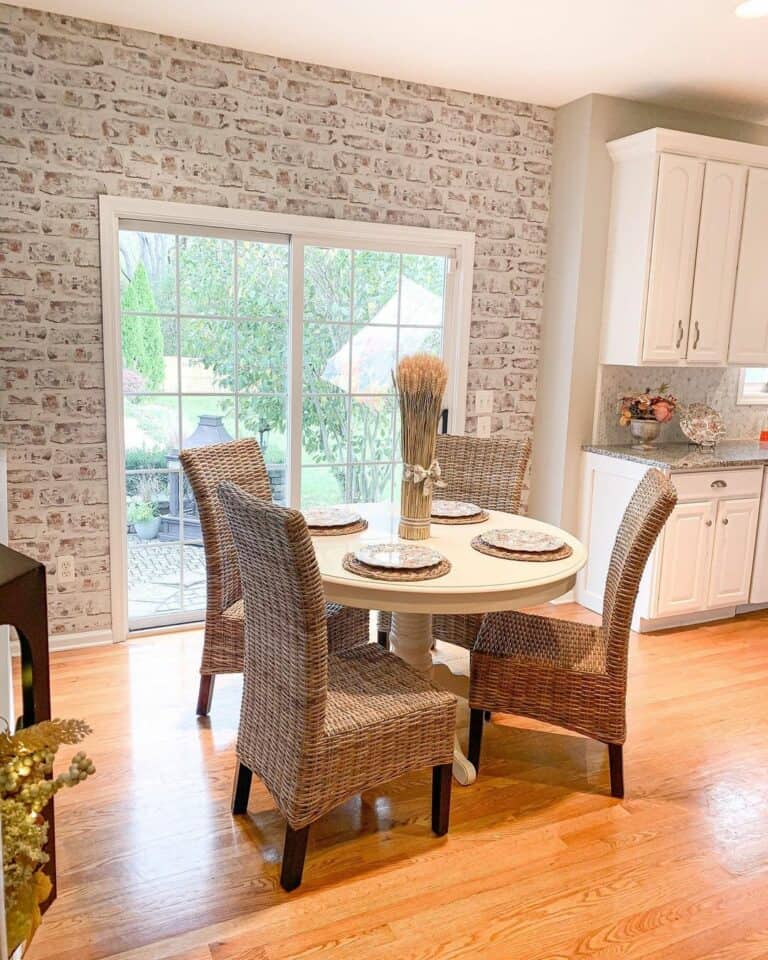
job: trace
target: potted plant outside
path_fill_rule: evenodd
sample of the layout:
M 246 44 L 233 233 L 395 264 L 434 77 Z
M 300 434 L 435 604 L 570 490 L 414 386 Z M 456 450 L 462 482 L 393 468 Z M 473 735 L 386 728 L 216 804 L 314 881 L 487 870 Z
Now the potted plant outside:
M 154 540 L 158 535 L 161 524 L 161 518 L 158 514 L 158 505 L 159 485 L 152 475 L 140 477 L 137 487 L 137 493 L 127 498 L 127 520 L 141 540 L 146 541 Z

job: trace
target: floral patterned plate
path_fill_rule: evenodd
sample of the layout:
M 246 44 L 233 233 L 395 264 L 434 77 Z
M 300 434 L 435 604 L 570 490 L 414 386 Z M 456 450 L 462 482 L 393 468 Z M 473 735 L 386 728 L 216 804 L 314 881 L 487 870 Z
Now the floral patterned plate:
M 342 506 L 326 507 L 310 508 L 302 511 L 307 525 L 311 527 L 329 527 L 344 526 L 361 521 L 361 515 L 354 509 Z
M 706 403 L 691 403 L 684 408 L 679 419 L 680 427 L 685 436 L 693 443 L 700 446 L 714 446 L 726 433 L 724 422 L 720 414 Z
M 355 552 L 355 556 L 358 561 L 373 566 L 391 569 L 419 569 L 435 565 L 444 559 L 442 555 L 433 549 L 419 544 L 394 541 L 368 544 L 361 547 Z
M 481 508 L 475 504 L 469 502 L 455 501 L 437 499 L 432 501 L 431 515 L 436 517 L 455 518 L 460 518 L 474 516 L 481 513 Z
M 493 529 L 480 534 L 480 539 L 489 546 L 517 552 L 543 553 L 558 550 L 565 546 L 565 541 L 560 538 L 535 530 L 520 528 L 506 528 L 504 529 Z

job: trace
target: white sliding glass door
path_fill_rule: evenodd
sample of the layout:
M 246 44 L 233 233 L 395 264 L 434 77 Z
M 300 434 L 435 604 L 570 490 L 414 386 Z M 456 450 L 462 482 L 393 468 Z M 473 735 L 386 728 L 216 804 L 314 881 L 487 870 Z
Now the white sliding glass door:
M 399 426 L 391 372 L 401 356 L 421 350 L 442 355 L 445 317 L 445 290 L 448 259 L 444 256 L 408 254 L 376 250 L 307 245 L 303 256 L 302 400 L 300 496 L 302 505 L 393 500 L 400 478 Z
M 449 430 L 462 431 L 473 237 L 464 234 L 102 197 L 101 208 L 113 608 L 117 637 L 135 629 L 201 620 L 205 607 L 205 559 L 195 501 L 179 467 L 179 450 L 249 436 L 259 439 L 276 502 L 304 506 L 353 501 L 389 501 L 398 496 L 400 475 L 399 426 L 391 375 L 399 357 L 421 350 L 444 356 L 449 369 Z
M 276 500 L 285 501 L 288 357 L 289 248 L 287 238 L 203 235 L 141 225 L 121 227 L 119 240 L 121 283 L 120 297 L 128 612 L 130 627 L 138 628 L 200 619 L 205 606 L 205 566 L 199 519 L 193 495 L 179 468 L 178 450 L 248 436 L 259 437 Z

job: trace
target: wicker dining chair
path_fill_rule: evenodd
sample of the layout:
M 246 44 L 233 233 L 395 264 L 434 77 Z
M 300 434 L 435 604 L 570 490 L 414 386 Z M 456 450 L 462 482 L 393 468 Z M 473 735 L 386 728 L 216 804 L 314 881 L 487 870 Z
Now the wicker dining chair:
M 219 482 L 230 480 L 260 499 L 271 501 L 271 487 L 259 444 L 253 437 L 235 441 L 182 450 L 179 457 L 196 500 L 201 525 L 206 564 L 206 614 L 197 709 L 198 716 L 206 716 L 210 710 L 216 674 L 243 672 L 244 614 L 240 576 L 232 537 L 216 492 Z M 369 616 L 368 611 L 328 604 L 329 642 L 334 649 L 342 649 L 359 642 L 363 630 L 368 630 Z
M 612 796 L 624 796 L 623 747 L 626 737 L 626 695 L 628 648 L 631 620 L 641 578 L 653 545 L 677 501 L 676 489 L 667 477 L 658 470 L 649 470 L 638 486 L 625 511 L 611 555 L 604 596 L 602 626 L 597 626 L 517 612 L 487 614 L 471 654 L 469 760 L 479 769 L 484 713 L 490 711 L 523 715 L 580 733 L 608 744 Z
M 519 513 L 525 475 L 531 452 L 530 439 L 519 440 L 508 438 L 480 438 L 472 436 L 438 435 L 436 457 L 440 465 L 445 486 L 434 494 L 442 499 L 470 501 L 484 509 Z M 437 639 L 470 649 L 476 640 L 484 614 L 441 614 L 433 616 L 433 635 Z M 383 611 L 377 618 L 377 639 L 381 646 L 388 648 L 392 614 Z
M 350 797 L 415 769 L 433 767 L 432 828 L 439 836 L 448 830 L 456 704 L 452 694 L 435 689 L 427 680 L 395 656 L 370 643 L 335 653 L 329 649 L 323 589 L 314 550 L 303 516 L 299 512 L 269 504 L 226 482 L 218 490 L 232 532 L 244 587 L 246 657 L 244 688 L 236 749 L 238 761 L 232 804 L 233 815 L 246 813 L 253 772 L 263 781 L 287 822 L 280 883 L 288 891 L 300 885 L 310 824 Z

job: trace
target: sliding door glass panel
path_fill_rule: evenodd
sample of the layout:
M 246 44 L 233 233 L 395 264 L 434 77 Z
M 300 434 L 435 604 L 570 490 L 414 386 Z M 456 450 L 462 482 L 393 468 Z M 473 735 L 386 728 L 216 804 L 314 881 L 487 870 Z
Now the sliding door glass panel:
M 287 494 L 286 473 L 287 427 L 289 247 L 282 239 L 250 239 L 247 235 L 201 236 L 169 227 L 165 230 L 121 229 L 119 238 L 121 281 L 121 332 L 123 363 L 125 489 L 127 509 L 128 623 L 133 629 L 201 619 L 205 606 L 205 562 L 199 518 L 193 494 L 179 466 L 178 450 L 247 436 L 258 438 L 265 456 L 275 499 L 283 503 Z
M 295 304 L 302 354 L 291 355 L 291 259 L 288 238 L 233 231 L 128 225 L 120 230 L 122 379 L 125 493 L 127 506 L 128 600 L 130 627 L 137 628 L 201 619 L 205 605 L 205 561 L 196 504 L 178 463 L 180 449 L 246 437 L 256 437 L 264 454 L 276 502 L 288 501 L 287 469 L 297 470 L 302 505 L 396 500 L 402 471 L 399 453 L 399 419 L 391 374 L 400 357 L 420 350 L 442 355 L 445 345 L 447 256 L 303 243 L 303 307 Z M 300 422 L 290 425 L 288 386 L 293 381 L 301 392 Z M 299 460 L 292 464 L 289 428 L 300 433 Z
M 395 497 L 399 480 L 399 426 L 391 374 L 400 357 L 420 350 L 442 355 L 447 257 L 364 249 L 309 246 L 304 250 L 304 291 L 301 501 L 303 505 L 390 500 Z

